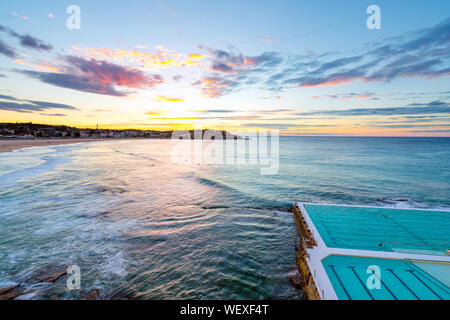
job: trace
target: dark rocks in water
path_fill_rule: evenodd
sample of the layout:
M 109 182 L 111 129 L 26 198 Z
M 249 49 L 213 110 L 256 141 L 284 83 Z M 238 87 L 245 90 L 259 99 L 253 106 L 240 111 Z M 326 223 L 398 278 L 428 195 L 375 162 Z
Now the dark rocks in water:
M 109 218 L 109 216 L 113 213 L 110 211 L 103 211 L 101 212 L 88 213 L 82 214 L 78 217 L 80 217 L 88 219 L 92 219 L 99 218 L 104 219 Z
M 268 210 L 280 212 L 284 212 L 293 213 L 294 211 L 294 207 L 286 207 L 280 206 L 278 207 L 268 208 Z
M 0 301 L 8 300 L 12 300 L 24 294 L 26 291 L 25 289 L 21 288 L 20 289 L 18 285 L 11 285 L 13 286 L 3 287 L 5 288 L 0 288 Z
M 126 189 L 118 187 L 111 187 L 113 188 L 105 187 L 99 187 L 98 189 L 97 187 L 95 191 L 99 193 L 120 194 L 126 192 Z
M 20 281 L 28 284 L 47 283 L 54 283 L 60 278 L 66 275 L 69 265 L 48 265 L 50 266 L 45 266 L 29 275 L 25 278 Z
M 18 285 L 11 285 L 13 286 L 9 286 L 1 288 L 0 289 L 0 296 L 5 294 L 10 291 L 18 287 L 16 286 Z
M 98 217 L 105 217 L 110 215 L 113 213 L 110 211 L 104 211 L 94 214 Z
M 385 197 L 387 198 L 378 198 L 377 201 L 384 203 L 390 204 L 394 204 L 400 202 L 412 202 L 413 200 L 409 198 L 389 198 Z
M 303 282 L 302 278 L 298 272 L 297 273 L 290 275 L 289 276 L 289 282 L 293 285 L 295 289 L 302 289 L 303 287 Z
M 120 288 L 113 292 L 109 298 L 111 300 L 134 300 L 136 299 L 132 292 L 131 294 L 131 289 L 129 288 Z
M 59 279 L 67 274 L 67 272 L 69 265 L 47 265 L 31 273 L 29 273 L 23 276 L 18 280 L 19 284 L 6 287 L 0 289 L 0 300 L 12 300 L 32 291 L 34 290 L 28 288 L 37 284 L 50 283 L 55 283 Z
M 27 291 L 22 289 L 15 290 L 17 289 L 16 287 L 3 294 L 0 294 L 0 300 L 12 300 L 22 295 Z
M 87 298 L 87 300 L 96 300 L 97 298 L 100 294 L 100 293 L 99 289 L 95 289 L 91 292 L 90 293 Z

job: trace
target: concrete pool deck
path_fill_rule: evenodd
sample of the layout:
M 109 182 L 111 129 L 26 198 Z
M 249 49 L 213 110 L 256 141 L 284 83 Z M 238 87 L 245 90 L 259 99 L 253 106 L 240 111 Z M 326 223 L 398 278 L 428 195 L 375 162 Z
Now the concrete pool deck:
M 450 299 L 450 288 L 445 283 L 446 277 L 450 275 L 450 257 L 442 251 L 435 255 L 433 251 L 428 254 L 424 254 L 421 245 L 417 249 L 418 253 L 409 252 L 389 251 L 394 249 L 383 248 L 379 250 L 374 243 L 375 250 L 344 248 L 335 248 L 327 246 L 321 234 L 308 213 L 307 208 L 310 205 L 320 209 L 320 205 L 329 209 L 333 207 L 342 208 L 359 208 L 363 211 L 378 209 L 382 211 L 399 210 L 403 209 L 390 209 L 376 207 L 364 206 L 323 205 L 307 203 L 296 203 L 294 209 L 294 217 L 303 244 L 297 249 L 297 261 L 301 272 L 305 280 L 305 287 L 308 297 L 312 299 L 324 299 L 328 300 L 345 299 L 434 299 Z M 379 291 L 368 292 L 365 284 L 366 280 L 371 274 L 362 274 L 362 270 L 355 271 L 353 266 L 348 266 L 352 272 L 353 278 L 349 277 L 346 269 L 342 269 L 347 276 L 343 279 L 336 274 L 336 269 L 328 264 L 324 266 L 324 261 L 334 256 L 347 257 L 346 261 L 352 260 L 351 257 L 368 259 L 373 263 L 380 266 L 386 276 L 381 275 L 382 290 L 386 290 L 390 295 L 378 294 Z M 392 265 L 387 262 L 396 260 L 409 263 L 407 268 L 412 277 L 403 280 L 398 277 L 394 279 L 391 275 L 398 276 L 391 267 L 383 269 L 383 265 Z M 415 266 L 419 263 L 438 264 L 438 268 L 420 267 L 420 271 L 413 271 L 409 266 Z M 449 223 L 450 212 L 443 213 L 444 223 Z M 355 292 L 351 294 L 345 290 L 346 286 L 355 288 Z M 340 233 L 339 225 L 335 225 L 336 230 L 330 230 L 336 234 Z M 405 294 L 405 283 L 407 289 L 411 291 L 411 286 L 414 293 Z M 406 266 L 394 263 L 394 267 L 402 266 L 401 273 Z M 437 212 L 434 210 L 417 210 L 423 212 Z M 437 280 L 435 276 L 442 278 L 444 282 Z M 428 276 L 436 280 L 431 283 Z M 354 287 L 354 283 L 358 283 L 359 288 Z M 354 236 L 357 240 L 358 235 L 356 231 Z M 449 239 L 442 239 L 445 244 Z M 435 294 L 430 296 L 427 291 Z M 348 222 L 342 221 L 343 226 Z M 346 284 L 342 281 L 352 282 Z M 415 249 L 408 248 L 411 252 Z M 391 281 L 388 285 L 387 280 Z

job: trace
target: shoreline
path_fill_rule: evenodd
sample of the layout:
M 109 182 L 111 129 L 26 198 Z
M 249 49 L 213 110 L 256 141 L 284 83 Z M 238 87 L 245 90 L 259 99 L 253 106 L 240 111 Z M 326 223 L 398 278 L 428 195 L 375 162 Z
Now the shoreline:
M 22 149 L 31 147 L 46 146 L 61 145 L 68 144 L 89 142 L 104 141 L 109 141 L 106 139 L 97 139 L 92 139 L 0 139 L 0 154 L 3 153 L 11 152 Z

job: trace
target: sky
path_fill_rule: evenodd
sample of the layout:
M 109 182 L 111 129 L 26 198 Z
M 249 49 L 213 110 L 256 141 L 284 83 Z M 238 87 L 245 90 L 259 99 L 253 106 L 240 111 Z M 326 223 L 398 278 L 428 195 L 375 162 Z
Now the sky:
M 26 122 L 70 125 L 80 127 L 129 128 L 148 130 L 185 129 L 195 126 L 239 131 L 277 129 L 284 135 L 393 136 L 450 136 L 450 2 L 446 0 L 424 1 L 389 1 L 373 0 L 321 1 L 212 0 L 196 1 L 130 0 L 126 1 L 4 0 L 0 2 L 0 122 Z M 371 4 L 380 7 L 380 29 L 368 29 L 367 20 L 372 14 L 366 11 Z M 67 20 L 73 18 L 73 11 L 66 13 L 70 5 L 76 5 L 80 10 L 79 29 L 68 28 Z

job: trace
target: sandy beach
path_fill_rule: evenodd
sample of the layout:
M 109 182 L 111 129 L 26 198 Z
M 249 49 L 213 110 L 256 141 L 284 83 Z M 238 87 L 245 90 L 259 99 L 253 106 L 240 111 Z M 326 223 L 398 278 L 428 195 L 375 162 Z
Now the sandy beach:
M 105 139 L 22 139 L 24 140 L 18 139 L 0 139 L 0 153 L 6 152 L 10 152 L 16 150 L 29 147 L 41 146 L 52 145 L 57 145 L 87 142 L 101 141 Z

